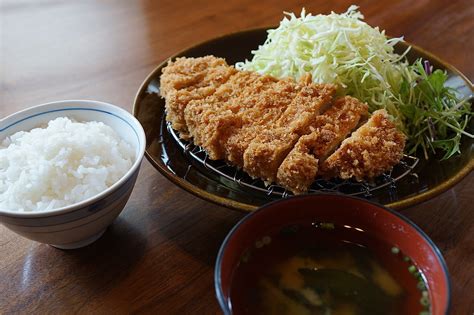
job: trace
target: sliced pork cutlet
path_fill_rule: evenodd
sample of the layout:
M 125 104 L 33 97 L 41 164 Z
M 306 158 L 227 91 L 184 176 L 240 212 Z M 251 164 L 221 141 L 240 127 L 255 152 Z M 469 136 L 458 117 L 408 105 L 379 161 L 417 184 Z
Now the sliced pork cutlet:
M 278 169 L 284 159 L 294 146 L 299 137 L 310 132 L 311 126 L 315 119 L 330 103 L 335 93 L 336 87 L 330 84 L 312 84 L 307 78 L 298 94 L 275 124 L 269 128 L 261 131 L 252 141 L 248 146 L 243 155 L 244 163 L 244 169 L 251 177 L 260 178 L 267 184 L 275 181 Z
M 211 159 L 225 159 L 231 150 L 227 145 L 228 139 L 239 133 L 242 128 L 251 124 L 258 124 L 266 119 L 270 120 L 272 116 L 280 114 L 283 110 L 282 100 L 283 96 L 281 86 L 285 86 L 285 82 L 269 76 L 262 76 L 253 72 L 242 71 L 235 74 L 212 95 L 205 99 L 191 102 L 185 110 L 185 119 L 195 144 L 202 146 L 208 153 Z M 265 110 L 257 117 L 255 112 Z M 231 160 L 227 160 L 232 164 L 240 166 Z M 277 101 L 268 101 L 272 99 Z
M 277 177 L 277 183 L 296 194 L 306 192 L 316 177 L 318 170 L 318 165 L 332 154 L 349 133 L 357 127 L 361 120 L 367 119 L 368 111 L 368 105 L 352 97 L 348 96 L 337 99 L 334 103 L 324 114 L 316 117 L 312 126 L 315 130 L 307 135 L 302 136 L 278 168 Z
M 273 125 L 282 115 L 294 99 L 298 94 L 301 87 L 291 79 L 282 79 L 263 87 L 258 84 L 250 84 L 247 91 L 244 91 L 232 101 L 239 107 L 239 114 L 242 118 L 242 125 L 240 129 L 235 129 L 223 144 L 225 151 L 225 158 L 229 163 L 241 168 L 243 167 L 243 156 L 245 151 L 252 140 L 259 134 Z
M 343 141 L 340 147 L 321 164 L 321 174 L 326 177 L 339 177 L 345 179 L 354 178 L 359 181 L 367 179 L 373 178 L 389 170 L 402 159 L 406 138 L 396 127 L 392 121 L 390 120 L 386 111 L 382 109 L 374 112 L 367 122 L 358 129 L 348 138 Z
M 184 116 L 187 127 L 195 145 L 202 146 L 209 154 L 211 159 L 219 159 L 223 158 L 222 148 L 218 140 L 233 131 L 234 127 L 239 128 L 242 124 L 241 116 L 237 114 L 238 109 L 232 101 L 248 83 L 259 79 L 260 75 L 250 72 L 239 72 L 229 78 L 227 82 L 218 87 L 214 93 L 203 99 L 191 100 L 184 111 Z
M 218 87 L 226 82 L 231 76 L 237 72 L 235 68 L 228 65 L 224 59 L 211 56 L 196 58 L 177 58 L 174 62 L 170 61 L 167 66 L 163 69 L 160 81 L 160 95 L 166 99 L 166 119 L 172 123 L 172 128 L 180 132 L 180 137 L 187 139 L 189 138 L 188 132 L 184 117 L 184 110 L 190 101 L 202 99 L 214 93 Z
M 283 187 L 291 191 L 296 194 L 306 192 L 316 177 L 318 170 L 318 161 L 311 152 L 311 147 L 307 146 L 312 142 L 302 138 L 307 136 L 303 136 L 298 141 L 279 167 L 278 166 L 277 179 L 277 183 Z

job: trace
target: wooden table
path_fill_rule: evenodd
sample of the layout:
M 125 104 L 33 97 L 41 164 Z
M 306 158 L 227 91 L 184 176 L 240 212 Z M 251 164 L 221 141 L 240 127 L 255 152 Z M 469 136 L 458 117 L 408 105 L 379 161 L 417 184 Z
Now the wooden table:
M 22 238 L 0 226 L 0 314 L 63 313 L 110 313 L 209 314 L 220 313 L 214 294 L 213 274 L 216 255 L 220 244 L 229 230 L 244 215 L 199 199 L 173 185 L 144 161 L 134 192 L 124 211 L 99 241 L 83 249 L 63 251 Z M 278 23 L 284 10 L 299 12 L 304 5 L 309 13 L 343 12 L 353 1 L 278 1 L 239 1 L 231 0 L 202 3 L 195 1 L 27 1 L 5 0 L 1 3 L 0 23 L 1 59 L 0 117 L 36 104 L 60 99 L 93 99 L 114 103 L 130 111 L 136 91 L 148 73 L 160 62 L 175 52 L 198 42 L 231 32 Z M 362 1 L 360 5 L 368 23 L 379 26 L 393 36 L 404 35 L 407 40 L 421 46 L 455 65 L 472 80 L 474 73 L 473 53 L 474 49 L 474 6 L 471 1 L 405 1 Z M 452 314 L 472 314 L 474 310 L 474 193 L 474 173 L 453 188 L 431 201 L 402 211 L 428 233 L 444 254 L 452 277 Z

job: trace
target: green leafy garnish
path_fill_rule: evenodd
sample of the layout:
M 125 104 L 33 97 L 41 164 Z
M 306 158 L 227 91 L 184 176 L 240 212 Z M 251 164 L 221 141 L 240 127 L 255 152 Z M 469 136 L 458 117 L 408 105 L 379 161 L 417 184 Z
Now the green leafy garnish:
M 402 116 L 403 130 L 408 135 L 407 150 L 408 154 L 412 154 L 421 149 L 427 159 L 430 151 L 434 153 L 438 150 L 444 151 L 443 159 L 447 159 L 460 151 L 460 142 L 462 134 L 474 139 L 474 136 L 465 130 L 473 114 L 470 99 L 459 100 L 454 89 L 445 85 L 448 78 L 447 73 L 438 69 L 431 73 L 427 73 L 431 71 L 422 65 L 422 60 L 418 59 L 414 64 L 409 66 L 403 78 L 399 95 L 393 95 Z
M 404 38 L 387 38 L 384 32 L 365 23 L 357 6 L 351 6 L 345 13 L 313 16 L 303 10 L 299 18 L 290 12 L 280 23 L 280 27 L 268 31 L 268 37 L 264 44 L 254 51 L 252 60 L 235 64 L 238 69 L 256 71 L 262 74 L 268 74 L 278 78 L 291 77 L 298 79 L 310 72 L 315 83 L 334 83 L 340 86 L 340 94 L 351 95 L 367 103 L 371 112 L 383 108 L 391 114 L 400 130 L 407 135 L 406 152 L 411 155 L 421 150 L 427 160 L 431 152 L 442 151 L 444 160 L 460 152 L 461 135 L 474 138 L 466 129 L 473 114 L 469 99 L 459 100 L 455 90 L 446 86 L 447 74 L 439 69 L 431 73 L 431 67 L 425 67 L 421 58 L 410 65 L 405 57 L 408 49 L 401 55 L 394 52 L 394 46 Z
M 333 269 L 309 269 L 303 268 L 298 270 L 304 279 L 305 287 L 310 288 L 323 297 L 328 295 L 328 300 L 323 299 L 323 303 L 328 305 L 332 302 L 330 297 L 335 297 L 356 303 L 361 310 L 363 314 L 387 314 L 387 306 L 393 305 L 395 300 L 383 292 L 379 287 L 365 279 L 345 271 Z

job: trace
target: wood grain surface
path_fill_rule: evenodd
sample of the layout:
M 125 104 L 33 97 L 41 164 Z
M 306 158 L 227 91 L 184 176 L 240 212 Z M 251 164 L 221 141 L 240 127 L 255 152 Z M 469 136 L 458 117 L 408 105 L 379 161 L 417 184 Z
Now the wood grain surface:
M 214 293 L 213 272 L 218 247 L 229 230 L 244 215 L 201 200 L 173 185 L 144 161 L 134 192 L 124 211 L 99 241 L 83 249 L 63 251 L 22 238 L 0 225 L 0 314 L 139 313 L 170 314 L 220 314 Z M 156 65 L 172 54 L 195 43 L 228 33 L 250 28 L 275 24 L 282 18 L 282 11 L 300 11 L 302 7 L 313 13 L 343 12 L 352 1 L 191 1 L 107 1 L 5 0 L 0 2 L 0 63 L 0 117 L 37 104 L 62 99 L 93 99 L 114 103 L 130 111 L 135 94 L 140 84 Z M 390 1 L 359 1 L 368 23 L 379 26 L 392 36 L 404 35 L 407 40 L 424 48 L 453 64 L 472 80 L 474 76 L 474 6 L 471 0 L 459 1 Z M 453 189 L 430 201 L 402 211 L 430 235 L 446 258 L 452 279 L 452 314 L 474 314 L 474 177 L 472 173 Z

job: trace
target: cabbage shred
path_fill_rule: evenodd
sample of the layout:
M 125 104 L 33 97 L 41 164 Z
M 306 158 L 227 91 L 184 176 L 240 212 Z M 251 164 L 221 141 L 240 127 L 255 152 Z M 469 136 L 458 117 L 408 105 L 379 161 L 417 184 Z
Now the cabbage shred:
M 271 75 L 278 78 L 292 77 L 297 80 L 307 73 L 311 73 L 314 83 L 333 83 L 339 86 L 338 94 L 351 95 L 367 103 L 371 112 L 381 108 L 386 109 L 400 129 L 408 136 L 407 147 L 408 153 L 413 153 L 422 148 L 426 158 L 429 150 L 444 149 L 447 158 L 459 151 L 459 141 L 451 147 L 444 144 L 439 147 L 433 146 L 433 137 L 427 134 L 430 128 L 425 127 L 428 123 L 432 125 L 432 121 L 425 122 L 432 112 L 431 105 L 425 106 L 427 110 L 423 109 L 424 95 L 420 95 L 418 100 L 413 98 L 417 81 L 424 78 L 430 78 L 419 71 L 420 60 L 410 66 L 405 57 L 410 47 L 401 55 L 394 52 L 394 46 L 404 38 L 387 38 L 384 31 L 380 31 L 378 27 L 373 28 L 363 21 L 363 15 L 358 11 L 358 7 L 353 5 L 345 13 L 313 16 L 302 10 L 300 18 L 291 13 L 286 13 L 278 28 L 268 30 L 268 36 L 264 44 L 252 52 L 254 58 L 236 64 L 236 68 Z M 455 101 L 454 107 L 463 111 L 457 115 L 465 122 L 473 114 L 464 106 L 457 106 Z M 419 118 L 416 126 L 412 121 L 413 111 L 417 111 Z M 454 128 L 455 136 L 459 138 L 461 133 L 473 137 L 464 131 L 458 132 L 460 128 Z M 452 91 L 448 91 L 450 100 L 453 96 Z M 434 128 L 447 128 L 434 124 Z M 421 107 L 417 109 L 410 108 L 414 106 Z M 446 137 L 453 136 L 448 133 Z

